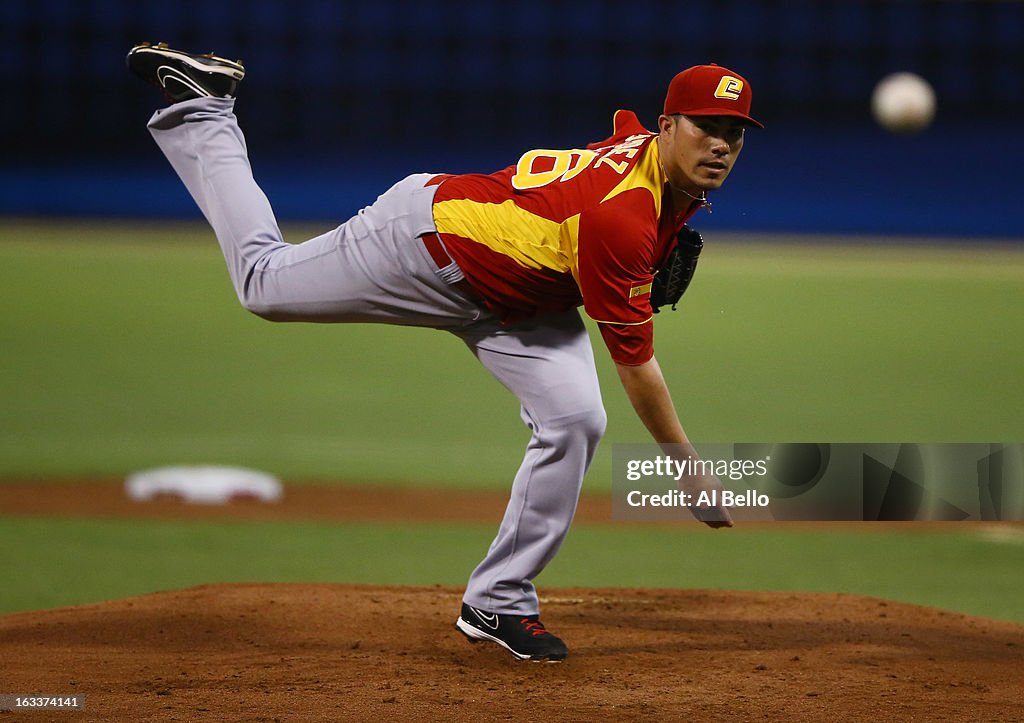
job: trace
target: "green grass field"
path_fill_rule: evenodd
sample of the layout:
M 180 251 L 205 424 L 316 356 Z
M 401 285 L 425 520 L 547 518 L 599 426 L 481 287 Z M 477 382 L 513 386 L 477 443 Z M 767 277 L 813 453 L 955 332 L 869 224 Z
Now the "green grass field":
M 0 477 L 119 474 L 148 465 L 193 462 L 245 463 L 294 479 L 504 486 L 526 440 L 515 400 L 481 369 L 456 338 L 431 330 L 364 325 L 275 325 L 248 315 L 237 303 L 212 236 L 204 227 L 31 225 L 7 223 L 0 246 L 0 336 L 4 344 L 0 395 Z M 658 317 L 655 348 L 690 436 L 704 441 L 1018 441 L 1024 438 L 1024 417 L 1012 400 L 1024 400 L 1024 314 L 1024 249 L 953 251 L 948 248 L 720 243 L 711 237 L 692 289 L 680 311 Z M 646 441 L 602 349 L 594 339 L 611 424 L 589 487 L 607 490 L 611 444 Z
M 490 542 L 496 525 L 465 524 L 242 522 L 223 523 L 0 518 L 0 566 L 6 578 L 0 613 L 98 601 L 213 582 L 337 582 L 373 584 L 462 585 Z M 787 528 L 713 532 L 690 525 L 683 529 L 580 525 L 573 530 L 558 557 L 538 579 L 539 590 L 558 586 L 687 588 L 850 592 L 1024 622 L 1022 569 L 1024 534 L 1000 538 L 966 522 L 955 531 L 913 530 L 860 531 L 847 528 L 827 533 Z
M 246 314 L 236 302 L 212 235 L 203 227 L 159 224 L 4 223 L 0 250 L 2 369 L 0 385 L 0 479 L 109 477 L 164 464 L 215 463 L 258 467 L 293 481 L 506 488 L 527 437 L 514 399 L 482 370 L 458 341 L 441 332 L 371 326 L 273 325 Z M 691 438 L 708 441 L 1023 441 L 1024 251 L 1017 248 L 855 244 L 778 244 L 709 235 L 699 271 L 681 310 L 657 318 L 656 352 Z M 461 584 L 488 544 L 491 526 L 138 523 L 0 517 L 0 567 L 6 571 L 0 610 L 7 611 L 104 599 L 204 582 L 239 579 Z M 962 533 L 705 532 L 580 526 L 541 581 L 544 585 L 669 586 L 860 592 L 1022 621 L 1024 545 L 981 539 L 967 524 Z M 608 491 L 612 444 L 647 441 L 595 337 L 610 425 L 586 489 Z M 292 241 L 324 229 L 292 229 Z

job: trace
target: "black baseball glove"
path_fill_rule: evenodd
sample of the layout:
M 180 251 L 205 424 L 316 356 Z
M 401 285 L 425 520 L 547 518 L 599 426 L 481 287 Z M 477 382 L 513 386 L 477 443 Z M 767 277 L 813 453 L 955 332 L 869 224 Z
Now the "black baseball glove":
M 660 307 L 671 304 L 673 311 L 689 285 L 695 271 L 703 243 L 701 234 L 685 225 L 678 235 L 676 245 L 653 277 L 650 300 L 654 313 L 659 313 Z

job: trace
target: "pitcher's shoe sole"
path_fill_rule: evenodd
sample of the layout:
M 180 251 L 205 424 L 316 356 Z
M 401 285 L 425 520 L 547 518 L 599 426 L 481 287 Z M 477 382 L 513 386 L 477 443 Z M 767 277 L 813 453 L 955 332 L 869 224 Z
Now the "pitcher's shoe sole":
M 245 76 L 245 70 L 240 61 L 232 61 L 210 54 L 192 54 L 169 48 L 164 42 L 154 45 L 143 43 L 132 48 L 126 58 L 127 67 L 137 76 L 155 86 L 172 102 L 176 102 L 203 97 L 235 97 L 239 84 Z

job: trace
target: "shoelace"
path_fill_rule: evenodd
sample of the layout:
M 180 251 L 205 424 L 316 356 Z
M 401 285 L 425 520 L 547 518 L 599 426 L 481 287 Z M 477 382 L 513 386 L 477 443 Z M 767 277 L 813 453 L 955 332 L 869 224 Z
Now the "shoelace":
M 547 632 L 543 624 L 539 621 L 532 621 L 527 618 L 523 618 L 520 622 L 528 632 L 530 632 L 532 636 L 539 636 L 547 634 Z

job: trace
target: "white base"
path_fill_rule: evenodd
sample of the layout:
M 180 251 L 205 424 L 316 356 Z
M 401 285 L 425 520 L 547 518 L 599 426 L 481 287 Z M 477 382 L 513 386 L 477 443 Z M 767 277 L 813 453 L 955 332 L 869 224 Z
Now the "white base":
M 128 496 L 135 501 L 145 501 L 161 495 L 179 496 L 185 502 L 199 504 L 225 504 L 233 498 L 250 498 L 265 502 L 278 502 L 283 494 L 282 484 L 278 479 L 266 473 L 243 468 L 215 466 L 178 466 L 152 469 L 131 474 L 126 480 L 125 489 Z

